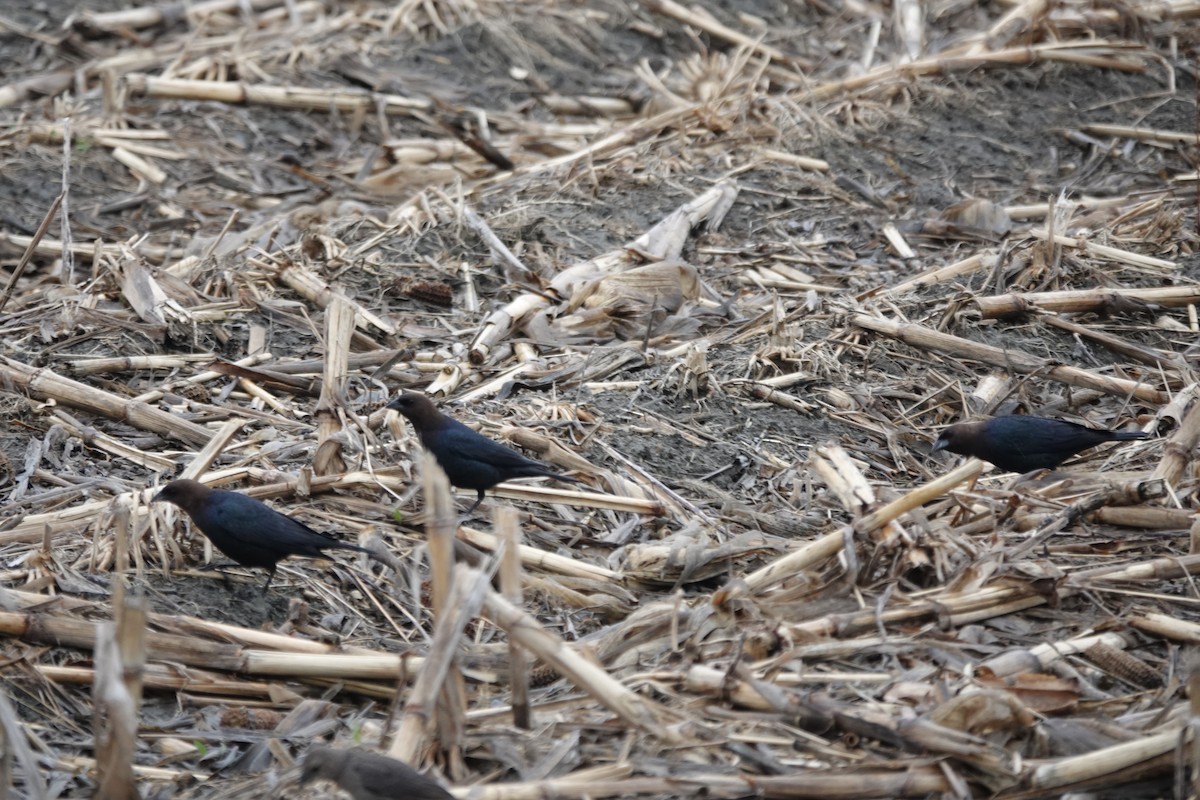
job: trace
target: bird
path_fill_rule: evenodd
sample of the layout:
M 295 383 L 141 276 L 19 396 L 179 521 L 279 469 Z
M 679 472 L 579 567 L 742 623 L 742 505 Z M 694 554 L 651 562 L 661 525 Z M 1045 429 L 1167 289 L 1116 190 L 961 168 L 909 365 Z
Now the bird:
M 477 491 L 477 499 L 467 511 L 468 516 L 484 500 L 485 490 L 510 479 L 526 477 L 546 477 L 565 482 L 582 483 L 578 479 L 561 474 L 553 469 L 479 433 L 439 411 L 427 396 L 413 392 L 404 392 L 386 406 L 408 418 L 426 450 L 431 452 L 453 486 Z
M 301 786 L 319 778 L 332 780 L 357 800 L 387 800 L 397 798 L 412 800 L 454 800 L 454 796 L 432 778 L 418 772 L 403 762 L 383 755 L 356 749 L 336 749 L 322 745 L 314 745 L 306 753 L 302 763 L 300 780 Z
M 1039 469 L 1054 469 L 1068 458 L 1082 451 L 1106 442 L 1146 439 L 1150 434 L 1140 431 L 1112 431 L 1096 429 L 1059 419 L 1022 415 L 1010 415 L 952 425 L 942 431 L 932 447 L 932 453 L 944 450 L 958 454 L 977 457 L 1005 471 L 1024 473 Z
M 341 541 L 327 534 L 319 532 L 291 517 L 274 510 L 259 500 L 238 492 L 212 488 L 194 480 L 180 479 L 168 483 L 152 500 L 168 502 L 184 510 L 204 535 L 224 554 L 241 566 L 267 568 L 268 576 L 262 592 L 267 592 L 275 575 L 277 562 L 292 554 L 319 558 L 325 549 L 335 548 L 362 552 L 378 557 L 372 550 Z M 231 565 L 225 562 L 204 567 L 210 569 Z

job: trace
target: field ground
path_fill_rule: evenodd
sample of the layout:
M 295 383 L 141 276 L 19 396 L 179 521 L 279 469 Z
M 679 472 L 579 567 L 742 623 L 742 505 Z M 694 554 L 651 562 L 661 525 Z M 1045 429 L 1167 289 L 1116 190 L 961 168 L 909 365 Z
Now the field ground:
M 0 467 L 0 730 L 12 745 L 0 777 L 26 798 L 129 796 L 129 760 L 141 798 L 330 797 L 327 782 L 298 789 L 293 763 L 315 740 L 392 752 L 473 798 L 735 797 L 1162 797 L 1195 795 L 1190 730 L 1197 605 L 1198 343 L 1196 2 L 759 0 L 678 5 L 668 0 L 260 0 L 203 4 L 207 15 L 97 0 L 86 5 L 0 2 Z M 288 560 L 265 596 L 260 572 L 199 570 L 220 557 L 180 513 L 149 498 L 180 475 L 248 491 L 318 528 L 386 553 L 386 559 Z M 534 483 L 498 489 L 461 527 L 442 525 L 411 427 L 382 406 L 399 390 L 429 391 L 447 412 L 582 479 L 584 486 Z M 1057 472 L 1020 479 L 929 448 L 943 426 L 974 416 L 1017 412 L 1151 431 L 1152 439 L 1091 452 Z M 487 578 L 514 528 L 527 548 L 501 569 L 525 594 L 510 606 Z M 514 724 L 512 683 L 529 682 L 530 728 Z

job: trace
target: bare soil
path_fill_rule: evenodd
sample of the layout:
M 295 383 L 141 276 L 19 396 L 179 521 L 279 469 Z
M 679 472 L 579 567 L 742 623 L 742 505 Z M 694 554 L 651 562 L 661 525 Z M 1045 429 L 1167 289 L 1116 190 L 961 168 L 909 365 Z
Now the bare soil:
M 694 7 L 780 56 L 737 46 L 699 17 L 681 22 L 653 2 L 365 2 L 280 6 L 107 30 L 97 23 L 125 3 L 0 3 L 0 89 L 60 74 L 0 106 L 0 283 L 12 291 L 0 313 L 0 568 L 6 725 L 28 736 L 39 774 L 18 759 L 12 784 L 20 797 L 98 797 L 94 637 L 63 635 L 67 623 L 114 620 L 124 596 L 146 597 L 154 643 L 132 751 L 140 797 L 318 797 L 331 786 L 297 789 L 292 761 L 318 739 L 387 752 L 401 715 L 416 677 L 257 669 L 263 630 L 345 656 L 435 653 L 420 449 L 408 426 L 380 409 L 397 390 L 430 390 L 448 412 L 497 438 L 531 430 L 586 460 L 590 469 L 542 454 L 599 493 L 657 504 L 651 515 L 578 498 L 557 502 L 491 497 L 465 525 L 486 531 L 496 506 L 515 505 L 529 547 L 611 572 L 602 580 L 527 561 L 525 609 L 568 647 L 578 646 L 649 708 L 641 725 L 560 665 L 532 690 L 534 729 L 511 724 L 506 630 L 484 612 L 453 641 L 464 699 L 458 739 L 429 727 L 411 759 L 485 798 L 525 781 L 544 797 L 581 796 L 556 778 L 593 781 L 589 796 L 851 797 L 916 796 L 1170 796 L 1175 778 L 1170 746 L 1122 764 L 1117 745 L 1183 729 L 1195 618 L 1188 531 L 1196 504 L 1196 306 L 1126 297 L 1125 290 L 1197 287 L 1195 141 L 1092 128 L 1196 134 L 1193 8 L 1158 18 L 1154 9 L 1067 1 L 1003 34 L 992 29 L 1011 4 L 923 3 L 921 68 L 904 66 L 899 12 L 852 2 L 707 2 Z M 182 517 L 147 504 L 151 493 L 199 458 L 203 476 L 229 488 L 254 489 L 316 528 L 388 550 L 391 567 L 353 557 L 285 562 L 269 594 L 252 570 L 198 571 L 220 557 Z M 955 468 L 962 459 L 928 451 L 941 427 L 974 415 L 1016 411 L 1154 431 L 1155 440 L 1091 454 L 1061 479 L 1022 484 L 995 473 L 947 487 L 882 523 L 864 518 Z M 568 270 L 592 262 L 591 279 L 665 261 L 692 269 L 701 289 L 617 284 L 610 302 L 590 308 Z M 681 207 L 724 188 L 734 200 L 722 218 L 683 225 L 676 245 L 637 240 Z M 360 108 L 209 96 L 205 87 L 306 88 L 370 99 Z M 216 434 L 229 419 L 244 422 L 222 449 L 201 456 L 205 442 L 143 422 L 133 407 L 146 404 Z M 843 544 L 764 583 L 756 570 L 841 535 Z M 950 345 L 869 330 L 858 314 L 959 337 Z M 1032 298 L 1024 313 L 985 319 L 977 299 L 1014 291 Z M 1081 311 L 1035 306 L 1059 289 L 1115 293 Z M 366 313 L 346 340 L 330 337 L 333 296 Z M 905 280 L 976 256 L 981 266 L 894 292 Z M 1012 214 L 1003 227 L 954 216 L 966 201 Z M 481 124 L 512 170 L 465 145 Z M 65 180 L 66 204 L 21 263 Z M 498 256 L 468 209 L 516 256 L 520 269 Z M 1072 756 L 1082 777 L 1063 784 L 1045 775 Z M 1011 363 L 988 363 L 961 340 L 1012 353 Z M 1106 579 L 1097 572 L 1146 562 L 1158 570 Z M 328 373 L 331 351 L 353 360 L 345 377 Z M 1107 340 L 1053 326 L 1046 317 L 1075 322 Z M 642 631 L 639 612 L 675 615 Z M 325 443 L 337 449 L 341 469 L 321 465 Z M 183 641 L 215 648 L 187 661 Z M 155 80 L 193 81 L 156 94 Z M 93 371 L 96 358 L 131 359 Z M 1046 243 L 1048 219 L 1065 241 Z M 79 250 L 62 259 L 64 233 Z

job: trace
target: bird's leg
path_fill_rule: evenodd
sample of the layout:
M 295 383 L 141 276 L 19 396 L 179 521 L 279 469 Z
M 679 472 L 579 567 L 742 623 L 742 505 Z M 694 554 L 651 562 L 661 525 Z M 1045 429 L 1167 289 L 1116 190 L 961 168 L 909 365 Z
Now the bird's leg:
M 485 498 L 485 492 L 483 489 L 479 489 L 477 499 L 467 510 L 464 514 L 464 518 L 469 517 L 472 512 L 482 503 Z
M 264 585 L 262 593 L 265 597 L 267 593 L 275 575 L 276 571 L 276 565 L 271 565 L 268 569 L 268 575 L 266 583 Z

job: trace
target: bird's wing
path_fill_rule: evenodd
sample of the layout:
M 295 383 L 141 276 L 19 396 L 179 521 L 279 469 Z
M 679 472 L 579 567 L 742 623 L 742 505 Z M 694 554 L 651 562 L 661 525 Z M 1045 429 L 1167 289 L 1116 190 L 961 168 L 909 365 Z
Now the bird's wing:
M 553 474 L 553 469 L 505 445 L 495 441 L 462 425 L 461 429 L 445 429 L 439 446 L 445 448 L 447 456 L 462 461 L 470 460 L 485 463 L 500 471 L 510 473 Z
M 268 541 L 281 550 L 285 549 L 298 554 L 340 544 L 338 540 L 247 496 L 235 492 L 222 498 L 223 502 L 216 505 L 212 517 L 231 535 L 246 541 Z
M 444 797 L 453 800 L 453 796 L 432 778 L 418 772 L 403 762 L 376 754 L 361 753 L 349 763 L 347 771 L 353 770 L 360 786 L 367 792 L 364 796 L 384 798 L 389 797 L 399 797 L 418 798 L 422 800 L 437 800 Z

